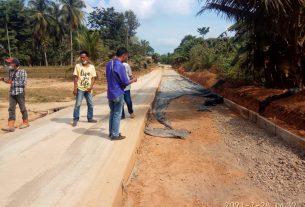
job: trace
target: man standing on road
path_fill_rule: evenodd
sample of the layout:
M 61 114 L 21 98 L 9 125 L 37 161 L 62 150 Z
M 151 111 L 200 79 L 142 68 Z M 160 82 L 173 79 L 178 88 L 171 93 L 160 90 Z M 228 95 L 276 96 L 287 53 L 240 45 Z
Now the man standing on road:
M 87 115 L 87 119 L 89 123 L 96 123 L 97 121 L 93 119 L 93 109 L 92 92 L 95 82 L 95 78 L 97 77 L 95 67 L 91 64 L 89 62 L 89 56 L 88 52 L 84 51 L 80 52 L 80 59 L 81 63 L 80 64 L 76 64 L 73 75 L 74 75 L 74 89 L 73 93 L 76 97 L 76 101 L 74 111 L 73 118 L 73 122 L 72 126 L 76 127 L 79 120 L 80 114 L 80 107 L 84 96 L 86 99 L 87 104 L 88 108 Z
M 124 93 L 124 100 L 127 106 L 129 114 L 130 114 L 130 118 L 135 118 L 134 112 L 133 109 L 133 105 L 132 103 L 130 89 L 131 91 L 131 85 L 129 85 L 125 88 Z M 125 67 L 126 73 L 128 80 L 132 79 L 133 77 L 132 71 L 130 65 L 126 62 L 123 63 L 123 64 Z M 123 103 L 122 115 L 122 119 L 125 119 L 125 116 L 124 105 Z
M 121 140 L 127 137 L 121 135 L 119 131 L 120 131 L 120 124 L 124 99 L 124 89 L 129 85 L 137 81 L 135 77 L 131 80 L 128 80 L 123 62 L 126 62 L 128 58 L 128 53 L 127 49 L 122 47 L 117 50 L 116 55 L 116 59 L 112 60 L 107 64 L 106 69 L 106 73 L 108 86 L 107 95 L 110 109 L 109 126 L 109 137 L 113 140 Z
M 9 110 L 8 126 L 7 128 L 3 128 L 2 130 L 7 132 L 11 132 L 15 131 L 16 111 L 16 105 L 18 104 L 21 112 L 23 121 L 21 125 L 18 127 L 21 129 L 28 127 L 29 127 L 28 114 L 25 104 L 25 89 L 27 82 L 27 74 L 25 70 L 20 68 L 20 63 L 18 59 L 14 58 L 10 58 L 6 59 L 6 61 L 9 65 L 9 75 L 8 79 L 2 78 L 0 80 L 8 84 L 10 84 L 9 107 L 8 112 Z

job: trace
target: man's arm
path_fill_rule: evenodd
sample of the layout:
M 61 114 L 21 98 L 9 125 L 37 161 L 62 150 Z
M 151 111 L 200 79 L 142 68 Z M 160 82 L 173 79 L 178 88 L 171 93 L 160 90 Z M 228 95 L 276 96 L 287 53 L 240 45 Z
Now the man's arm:
M 91 81 L 91 85 L 90 88 L 87 89 L 88 92 L 91 92 L 93 89 L 95 83 L 96 77 L 92 77 Z
M 96 79 L 97 76 L 95 67 L 92 65 L 93 69 L 92 70 L 92 75 L 90 89 L 89 87 L 87 91 L 90 92 L 92 91 L 95 83 Z
M 119 78 L 121 81 L 124 87 L 128 86 L 129 85 L 134 82 L 133 78 L 132 80 L 129 80 L 127 77 L 125 66 L 123 64 L 123 68 L 118 68 L 118 71 L 115 71 L 119 77 Z
M 8 79 L 4 78 L 3 82 L 7 83 L 8 84 L 12 84 L 12 81 Z
M 137 79 L 134 75 L 130 81 L 130 84 L 137 82 Z
M 74 87 L 73 94 L 76 95 L 77 95 L 77 91 L 78 85 L 77 87 L 78 80 L 78 76 L 74 75 Z
M 128 76 L 131 78 L 129 79 L 133 79 L 133 74 L 131 68 L 129 64 L 127 64 L 127 70 Z
M 1 77 L 0 81 L 4 81 L 3 82 L 8 84 L 12 84 L 12 81 L 8 78 Z M 9 73 L 9 78 L 10 76 L 10 71 Z
M 79 75 L 78 77 L 78 69 L 77 65 L 76 65 L 73 72 L 74 80 L 74 86 L 73 93 L 76 97 L 77 94 L 78 82 Z

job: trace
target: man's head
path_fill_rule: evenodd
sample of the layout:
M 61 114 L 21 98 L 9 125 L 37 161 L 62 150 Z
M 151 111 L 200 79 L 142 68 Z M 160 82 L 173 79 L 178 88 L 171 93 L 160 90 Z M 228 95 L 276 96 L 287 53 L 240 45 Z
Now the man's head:
M 16 58 L 9 58 L 5 60 L 11 67 L 15 69 L 19 67 L 20 65 L 20 63 L 18 59 Z
M 116 53 L 112 53 L 111 54 L 110 53 L 108 57 L 110 58 L 108 59 L 115 59 L 116 57 Z
M 89 53 L 86 51 L 82 51 L 78 54 L 80 54 L 80 60 L 83 65 L 87 65 L 88 63 L 89 57 Z
M 122 47 L 118 49 L 116 53 L 116 57 L 122 62 L 127 62 L 128 58 L 128 50 L 126 48 Z

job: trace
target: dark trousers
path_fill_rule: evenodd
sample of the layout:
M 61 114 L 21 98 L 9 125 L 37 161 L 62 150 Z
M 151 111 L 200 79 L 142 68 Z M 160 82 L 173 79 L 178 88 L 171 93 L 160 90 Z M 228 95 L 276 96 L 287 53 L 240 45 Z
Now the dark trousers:
M 18 103 L 21 112 L 22 114 L 22 118 L 23 120 L 27 120 L 28 118 L 28 113 L 25 104 L 25 93 L 21 93 L 23 94 L 14 95 L 10 95 L 9 100 L 9 110 L 8 108 L 9 114 L 9 120 L 16 120 L 16 106 Z
M 132 114 L 133 112 L 133 105 L 132 103 L 130 90 L 126 90 L 128 91 L 125 91 L 124 96 L 124 100 L 127 106 L 129 114 Z M 125 118 L 124 106 L 123 104 L 122 117 L 123 118 Z

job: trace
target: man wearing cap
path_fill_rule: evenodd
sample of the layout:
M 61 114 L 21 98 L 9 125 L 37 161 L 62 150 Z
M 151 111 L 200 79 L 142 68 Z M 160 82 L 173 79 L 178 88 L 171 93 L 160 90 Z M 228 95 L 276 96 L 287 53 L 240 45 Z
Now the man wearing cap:
M 20 68 L 20 63 L 18 59 L 16 58 L 9 58 L 5 60 L 9 65 L 9 73 L 8 78 L 1 78 L 0 80 L 8 84 L 10 84 L 9 99 L 9 107 L 8 112 L 9 110 L 8 126 L 7 128 L 3 128 L 2 130 L 8 132 L 12 132 L 15 130 L 16 112 L 16 105 L 18 104 L 21 112 L 23 121 L 22 124 L 18 127 L 21 129 L 28 127 L 29 127 L 28 114 L 25 104 L 25 87 L 27 83 L 27 74 L 25 70 Z

